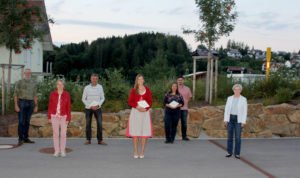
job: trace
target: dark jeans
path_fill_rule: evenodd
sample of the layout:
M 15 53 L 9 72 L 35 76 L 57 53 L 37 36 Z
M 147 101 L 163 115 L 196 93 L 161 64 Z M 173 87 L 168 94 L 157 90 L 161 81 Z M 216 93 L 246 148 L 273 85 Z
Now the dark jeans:
M 23 141 L 28 139 L 28 134 L 30 123 L 31 116 L 33 112 L 34 106 L 34 102 L 33 100 L 29 100 L 19 99 L 18 101 L 18 105 L 20 109 L 20 111 L 18 114 L 18 118 L 19 122 L 18 129 L 19 141 Z
M 94 115 L 96 120 L 97 126 L 97 137 L 98 141 L 102 141 L 103 140 L 102 131 L 102 111 L 101 109 L 93 110 L 89 109 L 85 109 L 86 119 L 86 138 L 87 140 L 91 140 L 92 134 L 92 116 Z
M 181 126 L 182 138 L 186 138 L 187 136 L 187 122 L 188 110 L 180 110 L 180 114 Z
M 230 115 L 230 120 L 227 126 L 228 133 L 227 148 L 227 152 L 230 154 L 234 153 L 233 152 L 233 136 L 235 136 L 235 144 L 234 155 L 240 155 L 241 143 L 241 136 L 242 128 L 241 123 L 238 123 L 237 116 L 235 115 Z
M 177 131 L 177 127 L 180 115 L 180 110 L 176 109 L 178 110 L 170 110 L 172 111 L 165 110 L 165 120 L 164 118 L 165 124 L 165 130 L 166 140 L 169 141 L 173 142 L 175 139 Z

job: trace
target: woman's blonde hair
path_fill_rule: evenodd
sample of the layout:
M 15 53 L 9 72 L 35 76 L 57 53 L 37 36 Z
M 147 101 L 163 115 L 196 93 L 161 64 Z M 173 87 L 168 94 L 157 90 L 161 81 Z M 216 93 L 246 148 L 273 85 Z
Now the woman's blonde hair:
M 235 84 L 234 86 L 233 84 L 232 90 L 233 90 L 238 87 L 239 89 L 240 87 L 241 92 L 243 88 L 241 84 Z
M 56 87 L 58 83 L 60 82 L 64 85 L 62 86 L 65 87 L 65 81 L 62 79 L 58 79 L 56 82 Z
M 138 83 L 138 79 L 139 77 L 143 77 L 143 78 L 145 77 L 141 74 L 137 74 L 136 78 L 135 79 L 134 90 L 135 88 L 136 93 L 138 93 L 139 88 Z

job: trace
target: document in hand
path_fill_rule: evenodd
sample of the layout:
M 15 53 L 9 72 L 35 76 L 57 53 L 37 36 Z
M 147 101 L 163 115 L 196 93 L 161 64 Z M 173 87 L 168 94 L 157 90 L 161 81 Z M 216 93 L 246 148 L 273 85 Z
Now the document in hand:
M 144 108 L 148 108 L 149 106 L 149 104 L 144 100 L 142 100 L 138 102 L 138 106 Z
M 176 108 L 179 104 L 179 103 L 175 101 L 171 101 L 173 102 L 169 103 L 170 106 L 174 108 Z

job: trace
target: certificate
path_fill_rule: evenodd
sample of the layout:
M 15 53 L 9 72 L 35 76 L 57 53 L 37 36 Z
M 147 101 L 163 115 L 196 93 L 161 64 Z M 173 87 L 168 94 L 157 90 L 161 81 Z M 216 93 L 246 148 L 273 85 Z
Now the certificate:
M 173 108 L 174 108 L 178 107 L 179 103 L 175 101 L 173 101 L 170 103 L 168 104 Z
M 149 106 L 149 104 L 144 100 L 139 101 L 137 102 L 139 107 L 146 108 L 150 107 Z

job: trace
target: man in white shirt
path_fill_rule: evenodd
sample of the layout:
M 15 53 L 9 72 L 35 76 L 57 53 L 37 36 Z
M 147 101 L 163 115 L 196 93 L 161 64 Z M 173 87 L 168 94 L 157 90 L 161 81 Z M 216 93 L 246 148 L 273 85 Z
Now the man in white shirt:
M 92 121 L 92 117 L 94 114 L 97 124 L 97 134 L 98 144 L 101 145 L 108 145 L 103 141 L 102 130 L 102 112 L 101 107 L 105 99 L 103 88 L 99 83 L 98 85 L 98 78 L 99 80 L 98 74 L 92 74 L 90 79 L 91 83 L 85 87 L 83 93 L 82 98 L 82 102 L 83 102 L 85 106 L 86 122 L 86 140 L 85 145 L 91 144 L 92 131 L 91 127 Z

